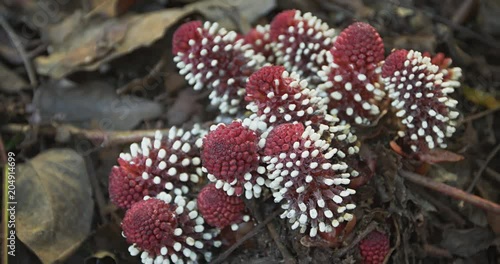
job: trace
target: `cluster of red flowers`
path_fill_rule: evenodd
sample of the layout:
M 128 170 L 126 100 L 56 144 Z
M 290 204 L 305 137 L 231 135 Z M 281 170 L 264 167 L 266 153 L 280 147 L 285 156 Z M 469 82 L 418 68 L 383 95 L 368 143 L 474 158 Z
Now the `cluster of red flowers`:
M 259 198 L 264 192 L 269 192 L 284 210 L 281 217 L 289 220 L 291 229 L 297 229 L 311 238 L 336 231 L 355 218 L 354 186 L 351 181 L 357 177 L 369 177 L 369 171 L 359 157 L 359 144 L 354 131 L 375 123 L 384 112 L 392 113 L 400 125 L 395 139 L 410 157 L 418 158 L 419 154 L 446 147 L 445 138 L 455 133 L 456 101 L 448 96 L 459 84 L 460 68 L 450 68 L 451 60 L 438 53 L 435 57 L 415 51 L 395 50 L 386 58 L 382 40 L 374 27 L 362 22 L 354 23 L 339 34 L 315 16 L 295 10 L 279 13 L 269 25 L 256 27 L 245 35 L 224 29 L 216 23 L 194 21 L 182 24 L 173 35 L 173 50 L 179 71 L 196 90 L 205 89 L 210 91 L 211 104 L 218 107 L 222 115 L 236 118 L 230 123 L 213 125 L 208 132 L 196 126 L 190 131 L 172 128 L 167 138 L 158 133 L 154 139 L 145 138 L 140 145 L 133 143 L 129 153 L 121 154 L 110 176 L 110 197 L 115 204 L 127 210 L 122 226 L 133 256 L 140 253 L 143 263 L 195 263 L 201 255 L 209 262 L 211 255 L 210 248 L 222 245 L 216 236 L 225 226 L 235 230 L 241 222 L 250 220 L 243 199 Z M 360 252 L 366 263 L 381 263 L 388 251 L 388 235 L 379 233 L 360 244 Z M 188 199 L 201 177 L 206 177 L 211 182 L 199 191 L 197 199 Z M 372 241 L 384 240 L 384 245 L 373 245 Z

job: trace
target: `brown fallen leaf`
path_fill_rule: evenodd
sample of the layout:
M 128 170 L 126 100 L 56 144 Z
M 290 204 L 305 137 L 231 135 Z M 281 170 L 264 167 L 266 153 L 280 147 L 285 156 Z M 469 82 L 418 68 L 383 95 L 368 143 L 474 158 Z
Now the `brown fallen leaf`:
M 94 207 L 91 189 L 84 161 L 82 157 L 72 149 L 52 149 L 38 155 L 34 158 L 18 167 L 16 190 L 17 207 L 16 216 L 16 228 L 18 238 L 36 254 L 43 263 L 53 263 L 62 261 L 73 253 L 89 235 Z
M 125 15 L 119 18 L 112 18 L 102 21 L 97 17 L 93 17 L 94 21 L 86 21 L 84 17 L 80 16 L 80 23 L 75 23 L 75 17 L 69 17 L 72 24 L 78 24 L 83 26 L 74 28 L 72 33 L 66 36 L 62 42 L 58 45 L 54 45 L 54 52 L 47 56 L 40 56 L 35 59 L 36 68 L 38 73 L 44 75 L 48 75 L 54 78 L 59 79 L 72 72 L 83 70 L 91 71 L 97 69 L 101 64 L 126 54 L 140 47 L 147 46 L 164 35 L 166 29 L 188 13 L 194 11 L 192 8 L 173 8 L 144 14 Z M 61 23 L 70 23 L 65 20 Z

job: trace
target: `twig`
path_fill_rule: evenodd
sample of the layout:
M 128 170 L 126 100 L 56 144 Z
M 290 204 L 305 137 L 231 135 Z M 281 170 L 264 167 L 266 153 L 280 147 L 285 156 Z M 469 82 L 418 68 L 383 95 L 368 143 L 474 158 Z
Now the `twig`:
M 489 167 L 486 167 L 485 172 L 486 175 L 492 180 L 497 181 L 495 182 L 500 183 L 500 173 L 494 170 Z M 486 163 L 485 162 L 480 160 L 476 160 L 476 163 L 479 165 L 477 166 L 482 166 Z
M 500 110 L 500 107 L 496 107 L 498 108 L 494 108 L 490 109 L 474 114 L 468 116 L 459 121 L 459 122 L 458 126 L 464 123 L 476 120 L 493 113 Z
M 360 242 L 363 239 L 378 226 L 378 222 L 373 221 L 352 241 L 346 246 L 342 248 L 336 252 L 335 253 L 333 258 L 336 259 L 336 258 L 340 258 L 343 256 L 350 250 L 355 246 L 357 246 Z
M 478 1 L 474 0 L 464 0 L 460 6 L 456 10 L 451 20 L 454 23 L 458 25 L 464 23 L 464 22 L 470 14 L 473 7 L 476 3 Z
M 231 247 L 226 250 L 221 254 L 214 260 L 210 263 L 215 264 L 220 263 L 225 260 L 228 256 L 242 244 L 246 241 L 254 236 L 261 231 L 263 227 L 267 225 L 270 222 L 277 216 L 282 212 L 282 209 L 277 209 L 262 222 L 260 223 L 256 226 L 248 233 L 240 239 L 234 243 Z
M 284 261 L 284 263 L 288 263 L 292 264 L 296 263 L 296 262 L 295 258 L 291 255 L 287 248 L 281 243 L 281 239 L 276 231 L 276 227 L 273 222 L 270 222 L 266 225 L 270 235 L 274 241 L 276 245 L 280 251 L 283 257 Z M 254 200 L 250 200 L 252 201 L 247 202 L 247 207 L 249 208 L 250 212 L 255 218 L 258 222 L 262 222 L 262 215 L 257 204 Z
M 500 150 L 500 144 L 498 144 L 488 155 L 486 160 L 474 177 L 473 181 L 467 189 L 467 193 L 468 191 L 469 193 L 473 190 L 484 171 L 489 163 L 496 155 Z
M 424 244 L 423 247 L 424 252 L 428 255 L 434 256 L 435 257 L 448 258 L 452 258 L 452 256 L 450 252 L 448 250 L 437 247 L 433 245 L 428 244 Z
M 273 222 L 270 222 L 266 225 L 268 230 L 276 245 L 280 251 L 284 259 L 284 263 L 290 264 L 294 264 L 297 263 L 296 259 L 290 253 L 286 247 L 281 242 L 278 234 L 276 231 L 276 227 Z
M 459 189 L 433 180 L 418 174 L 403 170 L 399 170 L 399 175 L 412 182 L 433 190 L 451 197 L 456 199 L 465 201 L 485 210 L 490 211 L 497 214 L 500 214 L 500 205 L 475 195 L 471 194 Z
M 122 131 L 110 131 L 96 130 L 82 129 L 71 125 L 63 124 L 55 126 L 51 125 L 40 127 L 38 133 L 46 135 L 55 135 L 61 129 L 68 132 L 72 136 L 83 137 L 102 147 L 131 143 L 139 141 L 144 137 L 154 137 L 155 132 L 158 130 L 163 134 L 168 133 L 168 129 L 146 130 Z M 9 124 L 0 128 L 1 132 L 18 133 L 24 133 L 29 131 L 35 127 L 23 124 Z
M 30 83 L 32 87 L 36 87 L 37 85 L 36 75 L 30 60 L 29 59 L 19 38 L 8 23 L 5 18 L 1 15 L 0 16 L 0 24 L 4 29 L 6 31 L 14 46 L 19 53 L 22 59 L 27 72 Z

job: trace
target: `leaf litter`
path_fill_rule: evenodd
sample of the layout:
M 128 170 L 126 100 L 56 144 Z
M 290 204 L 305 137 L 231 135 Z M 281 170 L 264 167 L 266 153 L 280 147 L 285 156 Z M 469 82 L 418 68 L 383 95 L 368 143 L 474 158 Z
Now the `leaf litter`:
M 5 125 L 23 123 L 35 129 L 46 125 L 69 124 L 88 129 L 102 129 L 102 119 L 109 119 L 112 129 L 126 130 L 164 128 L 170 125 L 210 119 L 203 110 L 205 103 L 200 95 L 188 89 L 171 87 L 172 83 L 161 83 L 152 90 L 133 89 L 118 96 L 114 91 L 136 79 L 112 67 L 114 61 L 140 57 L 161 57 L 155 45 L 170 37 L 178 22 L 201 17 L 243 31 L 258 23 L 267 23 L 272 15 L 286 8 L 306 9 L 320 16 L 332 26 L 342 28 L 355 19 L 377 24 L 388 47 L 455 51 L 457 60 L 467 65 L 464 88 L 456 95 L 464 106 L 465 119 L 468 123 L 460 141 L 471 143 L 456 152 L 437 152 L 422 158 L 430 163 L 440 163 L 429 168 L 418 168 L 433 178 L 467 189 L 474 172 L 485 166 L 485 172 L 497 173 L 500 169 L 497 156 L 486 165 L 484 161 L 492 144 L 498 144 L 499 131 L 494 129 L 499 121 L 497 112 L 491 111 L 479 116 L 473 115 L 489 109 L 498 109 L 499 52 L 478 40 L 478 36 L 457 27 L 446 28 L 447 11 L 457 9 L 448 2 L 431 1 L 437 8 L 430 14 L 428 6 L 383 4 L 372 1 L 314 1 L 310 3 L 259 0 L 255 1 L 182 1 L 143 3 L 136 1 L 107 1 L 101 4 L 91 1 L 90 8 L 68 8 L 69 12 L 61 12 L 61 21 L 38 28 L 44 37 L 39 39 L 47 48 L 45 53 L 34 59 L 35 68 L 43 84 L 32 91 L 23 89 L 28 82 L 19 59 L 12 55 L 13 48 L 2 43 L 0 53 L 8 70 L 6 80 L 14 80 L 12 85 L 2 86 L 0 104 L 13 100 L 23 103 L 29 113 L 7 109 L 8 119 L 0 120 L 2 139 L 9 150 L 20 152 L 27 162 L 20 166 L 18 189 L 27 207 L 19 206 L 19 237 L 45 264 L 60 261 L 95 263 L 106 260 L 115 263 L 133 263 L 136 259 L 130 258 L 119 232 L 122 212 L 110 206 L 106 210 L 110 222 L 104 226 L 93 214 L 94 203 L 82 157 L 74 151 L 57 147 L 75 147 L 77 142 L 56 142 L 54 133 L 45 133 L 43 129 L 36 134 L 34 149 L 22 149 L 15 138 L 26 134 L 25 130 L 5 130 Z M 496 215 L 442 196 L 438 193 L 420 188 L 397 175 L 399 169 L 417 166 L 407 162 L 385 145 L 375 145 L 374 156 L 377 172 L 369 184 L 358 192 L 363 203 L 357 236 L 368 228 L 373 221 L 379 229 L 391 234 L 392 263 L 410 263 L 417 260 L 426 263 L 442 263 L 444 259 L 472 263 L 476 260 L 485 260 L 493 251 L 492 264 L 499 260 L 499 219 Z M 283 257 L 264 230 L 257 234 L 228 258 L 227 263 L 266 263 L 278 261 Z M 273 223 L 284 245 L 300 263 L 326 263 L 339 253 L 330 248 L 306 248 L 280 218 Z M 471 18 L 462 19 L 459 26 L 475 28 L 480 36 L 498 36 L 492 11 L 497 5 L 491 0 L 480 3 L 478 14 L 469 11 Z M 484 174 L 473 192 L 494 201 L 499 201 L 498 184 Z M 95 152 L 86 153 L 96 166 L 101 189 L 106 191 L 107 175 L 111 165 Z M 342 263 L 357 263 L 356 250 L 347 251 Z M 104 150 L 96 151 L 114 157 L 121 146 L 111 146 Z M 45 236 L 54 231 L 66 239 L 64 245 Z M 29 211 L 35 209 L 48 216 L 36 223 Z M 460 166 L 447 166 L 447 162 L 462 163 L 462 159 L 478 161 L 465 163 Z M 78 228 L 77 232 L 67 234 L 68 224 Z M 441 215 L 447 210 L 453 210 L 455 217 Z M 166 67 L 167 74 L 177 75 L 173 69 Z M 12 17 L 8 20 L 22 25 L 22 21 Z M 354 236 L 346 238 L 345 244 L 356 240 Z M 489 142 L 479 140 L 487 133 Z M 70 186 L 71 194 L 60 186 Z M 480 70 L 486 68 L 492 71 L 487 74 Z M 48 232 L 39 232 L 42 227 Z M 125 119 L 123 110 L 128 111 Z

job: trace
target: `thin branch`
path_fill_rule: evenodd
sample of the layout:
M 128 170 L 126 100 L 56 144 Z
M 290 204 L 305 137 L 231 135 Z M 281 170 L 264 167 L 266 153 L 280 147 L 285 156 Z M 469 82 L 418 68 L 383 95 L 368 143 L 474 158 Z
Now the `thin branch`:
M 4 29 L 6 31 L 14 46 L 19 53 L 22 59 L 27 72 L 30 83 L 32 87 L 36 87 L 38 85 L 36 77 L 35 72 L 26 52 L 19 38 L 3 16 L 1 14 L 0 16 L 0 24 Z
M 458 125 L 460 125 L 467 122 L 473 121 L 494 113 L 500 110 L 500 107 L 496 107 L 498 108 L 493 108 L 474 114 L 473 114 L 463 118 L 464 119 L 460 120 Z
M 261 231 L 262 231 L 263 227 L 267 225 L 270 222 L 277 216 L 282 212 L 282 209 L 277 209 L 262 222 L 255 226 L 253 230 L 248 233 L 240 239 L 234 243 L 231 247 L 226 250 L 221 254 L 214 260 L 210 263 L 215 264 L 220 263 L 226 259 L 229 255 L 246 241 L 254 236 Z
M 435 257 L 446 258 L 450 259 L 452 257 L 451 253 L 447 250 L 430 244 L 424 244 L 423 246 L 423 250 L 426 254 L 426 255 Z
M 164 134 L 168 134 L 168 129 L 142 130 L 126 131 L 113 131 L 95 130 L 83 129 L 70 125 L 63 124 L 55 126 L 51 125 L 39 127 L 39 133 L 45 135 L 50 135 L 55 136 L 58 131 L 66 131 L 72 136 L 85 138 L 91 141 L 98 146 L 103 147 L 114 145 L 126 144 L 140 141 L 144 137 L 154 137 L 155 133 L 157 130 Z M 24 124 L 9 124 L 0 128 L 1 132 L 16 133 L 25 133 L 35 128 L 32 126 Z
M 474 177 L 474 179 L 466 191 L 470 193 L 473 190 L 489 163 L 496 155 L 500 150 L 500 144 L 498 144 L 488 155 L 486 160 Z
M 500 173 L 487 166 L 485 170 L 485 174 L 492 180 L 497 181 L 495 182 L 500 183 Z M 485 163 L 485 162 L 480 160 L 476 160 L 476 164 L 479 166 L 483 166 Z
M 277 232 L 276 231 L 276 227 L 272 221 L 266 225 L 270 235 L 274 241 L 277 247 L 280 251 L 283 257 L 285 263 L 295 264 L 296 262 L 295 258 L 292 256 L 286 247 L 280 240 L 281 240 Z M 251 202 L 252 206 L 250 208 L 252 214 L 260 223 L 263 219 L 262 218 L 262 214 L 260 213 L 259 208 L 255 202 Z
M 464 0 L 461 5 L 457 8 L 451 20 L 454 24 L 460 25 L 463 24 L 466 19 L 470 16 L 471 10 L 475 9 L 474 8 L 474 5 L 476 5 L 476 0 Z
M 340 258 L 343 256 L 350 250 L 355 246 L 357 246 L 360 242 L 362 240 L 370 233 L 377 228 L 378 224 L 377 222 L 373 221 L 352 241 L 346 246 L 337 251 L 334 255 L 334 259 L 336 258 Z
M 485 210 L 490 211 L 497 214 L 500 214 L 500 205 L 475 195 L 466 192 L 457 188 L 448 185 L 443 183 L 437 182 L 424 176 L 411 172 L 403 170 L 399 170 L 399 175 L 408 180 L 412 182 L 443 194 L 459 200 L 462 200 Z

